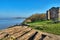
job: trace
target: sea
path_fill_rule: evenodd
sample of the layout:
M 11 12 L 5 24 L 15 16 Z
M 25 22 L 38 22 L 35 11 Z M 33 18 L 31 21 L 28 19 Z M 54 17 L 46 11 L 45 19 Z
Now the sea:
M 18 24 L 18 25 L 22 23 L 25 19 L 20 19 L 8 18 L 0 18 L 0 30 L 5 29 L 14 25 Z

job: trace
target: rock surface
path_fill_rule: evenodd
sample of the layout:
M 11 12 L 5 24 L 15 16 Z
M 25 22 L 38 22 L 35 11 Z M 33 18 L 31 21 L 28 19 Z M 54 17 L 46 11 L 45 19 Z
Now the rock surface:
M 60 36 L 52 34 L 46 33 L 39 31 L 33 29 L 26 26 L 16 26 L 11 28 L 5 29 L 0 31 L 0 40 L 60 40 Z

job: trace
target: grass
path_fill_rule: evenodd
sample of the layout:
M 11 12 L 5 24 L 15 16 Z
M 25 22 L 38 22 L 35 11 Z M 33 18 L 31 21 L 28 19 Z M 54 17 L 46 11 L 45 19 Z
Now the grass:
M 52 33 L 58 35 L 60 35 L 60 23 L 54 23 L 51 21 L 34 21 L 36 22 L 27 23 L 31 25 L 29 26 L 35 29 L 40 30 L 45 32 Z

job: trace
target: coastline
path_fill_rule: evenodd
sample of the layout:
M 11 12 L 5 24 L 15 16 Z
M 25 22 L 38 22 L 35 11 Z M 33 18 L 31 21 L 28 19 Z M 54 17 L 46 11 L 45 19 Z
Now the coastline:
M 27 26 L 13 26 L 15 27 L 5 29 L 0 32 L 0 39 L 3 40 L 17 40 L 15 39 L 21 40 L 25 40 L 23 39 L 29 40 L 27 39 L 34 40 L 32 39 L 37 40 L 38 40 L 42 38 L 42 39 L 47 40 L 54 40 L 52 39 L 57 40 L 57 39 L 60 40 L 60 36 L 56 35 L 43 32 L 42 32 L 38 30 L 33 29 Z M 38 36 L 38 37 L 37 38 L 37 36 Z M 50 39 L 50 37 L 51 37 L 51 38 Z
M 9 20 L 5 19 L 7 20 L 0 20 L 0 30 L 5 29 L 12 26 L 17 25 L 21 25 L 21 23 L 26 19 L 16 19 L 12 20 L 14 19 Z

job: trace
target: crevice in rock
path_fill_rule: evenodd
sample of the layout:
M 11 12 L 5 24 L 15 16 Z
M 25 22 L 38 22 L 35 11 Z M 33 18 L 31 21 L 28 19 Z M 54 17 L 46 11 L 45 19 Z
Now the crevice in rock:
M 31 30 L 26 32 L 20 36 L 16 38 L 16 40 L 26 34 L 30 32 L 32 29 Z
M 7 34 L 3 37 L 8 37 L 10 35 L 8 34 Z
M 35 34 L 31 36 L 28 40 L 34 40 L 34 38 L 38 32 L 35 33 Z
M 47 35 L 42 34 L 42 37 L 38 40 L 43 40 Z

